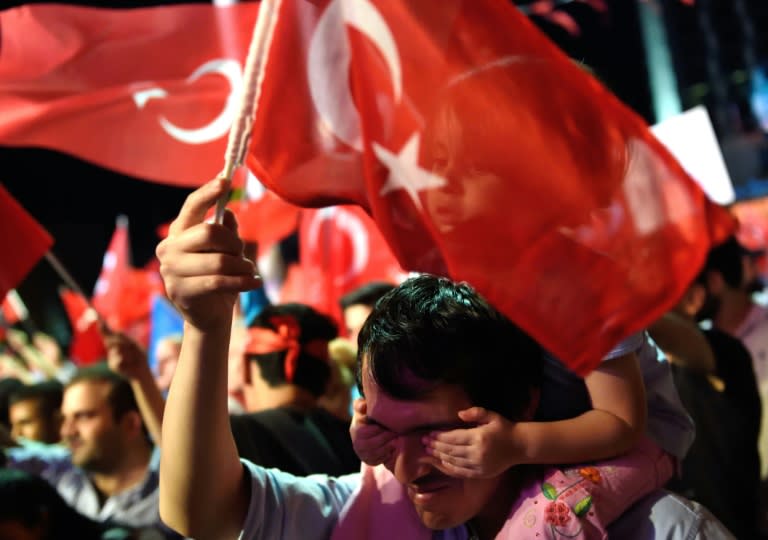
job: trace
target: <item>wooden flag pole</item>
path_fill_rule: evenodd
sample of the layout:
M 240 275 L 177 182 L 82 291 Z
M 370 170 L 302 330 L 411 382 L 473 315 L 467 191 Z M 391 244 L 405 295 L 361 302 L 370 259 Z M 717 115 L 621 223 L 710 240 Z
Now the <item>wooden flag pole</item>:
M 55 256 L 50 249 L 45 255 L 46 260 L 48 261 L 67 286 L 75 292 L 84 298 L 88 306 L 102 327 L 107 328 L 106 322 L 92 305 L 90 298 L 83 290 L 56 256 Z
M 230 130 L 225 158 L 225 165 L 221 175 L 227 182 L 231 182 L 235 169 L 241 165 L 245 155 L 252 125 L 252 116 L 255 112 L 263 77 L 263 70 L 268 46 L 277 16 L 280 0 L 262 0 L 248 53 L 244 70 L 244 79 L 238 114 Z M 221 223 L 228 197 L 228 192 L 217 201 L 215 217 L 215 223 Z

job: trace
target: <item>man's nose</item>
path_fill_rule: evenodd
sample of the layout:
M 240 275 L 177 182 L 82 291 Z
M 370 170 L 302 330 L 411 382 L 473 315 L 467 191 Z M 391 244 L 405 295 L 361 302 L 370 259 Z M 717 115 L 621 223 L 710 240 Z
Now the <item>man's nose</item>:
M 400 436 L 396 442 L 393 472 L 399 482 L 406 485 L 426 474 L 430 471 L 429 455 L 426 453 L 420 436 L 416 435 Z
M 60 438 L 64 439 L 71 435 L 75 432 L 74 425 L 72 421 L 66 419 L 62 419 L 60 426 Z

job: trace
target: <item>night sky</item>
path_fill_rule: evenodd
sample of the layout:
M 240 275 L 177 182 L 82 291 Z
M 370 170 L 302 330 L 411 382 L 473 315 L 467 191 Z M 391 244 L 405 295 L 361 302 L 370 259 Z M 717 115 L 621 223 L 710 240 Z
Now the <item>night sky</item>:
M 142 266 L 152 257 L 158 240 L 156 228 L 175 216 L 189 190 L 167 186 L 117 174 L 61 153 L 41 149 L 0 147 L 0 180 L 30 213 L 45 226 L 55 239 L 53 251 L 86 291 L 91 291 L 100 271 L 102 258 L 113 231 L 116 217 L 122 213 L 129 217 L 134 266 Z M 601 79 L 626 103 L 650 120 L 651 108 L 644 61 L 634 2 L 630 0 L 614 0 L 607 14 L 598 14 L 582 4 L 568 7 L 583 29 L 580 37 L 572 37 L 559 28 L 539 21 L 540 26 L 570 55 L 594 68 Z M 56 294 L 59 279 L 46 263 L 42 261 L 18 289 L 29 307 L 36 325 L 66 342 L 69 330 Z M 177 2 L 131 2 L 68 2 L 74 4 L 107 7 L 136 7 Z M 26 2 L 0 2 L 3 10 Z

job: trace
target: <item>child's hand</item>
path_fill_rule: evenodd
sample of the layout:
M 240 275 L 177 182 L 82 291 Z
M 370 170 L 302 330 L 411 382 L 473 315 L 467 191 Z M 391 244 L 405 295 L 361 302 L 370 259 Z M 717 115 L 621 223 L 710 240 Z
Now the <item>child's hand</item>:
M 515 424 L 498 414 L 479 407 L 459 411 L 460 420 L 475 426 L 447 431 L 434 431 L 424 437 L 423 441 L 426 451 L 435 458 L 435 465 L 446 474 L 461 478 L 487 478 L 497 476 L 510 467 L 521 462 L 516 457 L 519 446 L 514 440 Z
M 366 404 L 364 398 L 357 398 L 353 405 L 354 412 L 350 427 L 350 433 L 354 449 L 361 461 L 369 465 L 374 466 L 387 462 L 392 454 L 392 448 L 390 444 L 394 439 L 395 435 L 368 421 L 366 414 Z

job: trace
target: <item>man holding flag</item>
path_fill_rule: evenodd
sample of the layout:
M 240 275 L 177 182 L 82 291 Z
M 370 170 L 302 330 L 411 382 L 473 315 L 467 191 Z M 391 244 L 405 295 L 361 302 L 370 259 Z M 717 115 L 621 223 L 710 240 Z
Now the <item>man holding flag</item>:
M 185 317 L 184 346 L 164 414 L 160 509 L 163 520 L 180 533 L 199 539 L 304 538 L 315 540 L 361 537 L 344 535 L 344 525 L 359 533 L 356 522 L 363 521 L 364 530 L 377 530 L 391 537 L 452 539 L 457 538 L 516 538 L 520 536 L 496 536 L 527 487 L 524 469 L 480 481 L 452 480 L 436 472 L 421 443 L 422 434 L 456 425 L 456 409 L 476 404 L 460 386 L 432 380 L 424 388 L 412 372 L 419 361 L 403 344 L 404 368 L 387 383 L 370 377 L 368 354 L 359 360 L 369 416 L 398 435 L 397 451 L 388 465 L 412 500 L 393 499 L 373 470 L 337 478 L 318 476 L 300 478 L 239 460 L 227 419 L 226 359 L 233 309 L 238 292 L 261 286 L 253 262 L 244 258 L 233 215 L 226 212 L 223 225 L 204 223 L 206 211 L 226 190 L 226 184 L 217 179 L 191 194 L 158 251 L 169 296 Z M 532 410 L 542 352 L 517 330 L 511 332 L 506 323 L 475 342 L 460 337 L 471 331 L 473 317 L 481 329 L 502 317 L 487 306 L 479 317 L 476 305 L 486 305 L 478 295 L 460 296 L 445 279 L 442 305 L 408 281 L 394 292 L 398 325 L 406 329 L 432 323 L 426 307 L 436 308 L 441 315 L 440 325 L 463 351 L 457 355 L 471 360 L 479 379 L 484 390 L 475 395 L 498 396 L 501 384 L 507 390 L 500 398 L 515 404 L 508 419 L 513 420 Z M 625 538 L 630 534 L 670 534 L 669 538 L 727 539 L 732 537 L 706 509 L 675 496 L 658 493 L 636 506 L 635 513 L 618 519 L 610 533 Z M 393 513 L 365 512 L 365 503 L 347 514 L 344 509 L 356 492 L 387 502 L 383 507 Z M 430 334 L 422 329 L 406 343 L 425 343 L 429 349 Z M 397 387 L 418 388 L 416 396 L 392 389 Z M 422 295 L 423 302 L 408 301 L 409 294 Z M 366 324 L 371 325 L 382 313 L 374 313 Z M 368 350 L 373 351 L 378 344 L 371 342 Z

